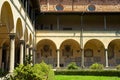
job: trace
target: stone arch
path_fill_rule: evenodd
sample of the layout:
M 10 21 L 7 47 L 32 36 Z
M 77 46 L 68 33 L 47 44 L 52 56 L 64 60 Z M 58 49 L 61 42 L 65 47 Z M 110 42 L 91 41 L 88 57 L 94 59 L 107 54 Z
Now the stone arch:
M 0 33 L 1 35 L 0 36 L 1 40 L 0 38 L 1 51 L 0 55 L 1 57 L 0 58 L 3 60 L 0 62 L 1 64 L 0 65 L 3 66 L 4 66 L 4 70 L 7 71 L 8 71 L 9 67 L 9 62 L 10 58 L 9 60 L 10 50 L 9 52 L 10 48 L 10 41 L 9 37 L 10 39 L 9 34 L 11 33 L 15 33 L 13 32 L 14 30 L 14 23 L 13 14 L 11 6 L 8 1 L 4 1 L 1 7 L 0 12 Z
M 5 1 L 2 6 L 1 11 L 1 23 L 5 25 L 6 25 L 6 29 L 8 33 L 12 33 L 14 30 L 14 23 L 12 10 L 10 5 L 9 2 Z
M 20 18 L 17 19 L 16 28 L 16 35 L 20 40 L 23 36 L 23 31 L 22 22 Z
M 28 29 L 26 27 L 24 34 L 24 39 L 27 44 L 28 41 Z
M 81 66 L 81 50 L 80 45 L 76 40 L 72 39 L 68 39 L 66 40 L 61 43 L 60 50 L 60 67 L 64 67 L 67 66 L 70 62 L 74 62 L 79 66 Z
M 108 62 L 109 66 L 115 66 L 119 64 L 120 64 L 120 39 L 115 39 L 111 41 L 108 46 L 108 61 L 109 63 Z
M 104 64 L 105 66 L 105 49 L 104 45 L 100 40 L 96 39 L 91 39 L 87 41 L 84 47 L 84 54 L 85 62 L 85 66 L 89 66 L 92 65 L 92 64 L 97 62 L 98 63 Z
M 23 31 L 22 22 L 20 18 L 18 18 L 16 24 L 16 30 L 15 43 L 15 67 L 19 65 L 18 64 L 20 63 L 20 41 L 23 37 Z
M 48 39 L 42 39 L 44 40 L 40 40 L 37 44 L 36 49 L 37 49 L 36 58 L 37 63 L 41 62 L 42 60 L 46 62 L 48 64 L 50 64 L 54 67 L 56 67 L 57 61 L 57 56 L 56 52 L 57 48 L 56 45 L 52 40 Z

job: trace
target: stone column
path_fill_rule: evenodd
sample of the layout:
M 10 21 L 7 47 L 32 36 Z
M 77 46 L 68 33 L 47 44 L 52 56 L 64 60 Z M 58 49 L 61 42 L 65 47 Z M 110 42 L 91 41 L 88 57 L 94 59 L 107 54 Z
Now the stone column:
M 10 73 L 13 72 L 14 68 L 14 62 L 15 58 L 14 60 L 15 56 L 15 33 L 11 33 L 10 35 L 9 33 L 10 39 L 10 64 L 9 68 L 10 66 L 9 71 Z
M 81 59 L 81 67 L 84 68 L 84 49 L 81 49 L 82 54 Z
M 23 61 L 24 57 L 23 59 L 24 53 L 24 40 L 20 40 L 20 64 L 23 64 L 24 59 Z
M 33 65 L 33 48 L 31 46 L 30 51 L 30 60 L 31 58 L 30 62 L 31 60 L 30 64 Z
M 106 63 L 106 67 L 108 67 L 108 51 L 109 50 L 105 49 L 105 57 Z
M 57 52 L 57 68 L 60 68 L 60 53 L 58 49 Z
M 35 64 L 35 57 L 36 51 L 37 50 L 33 49 L 33 64 Z
M 26 55 L 29 56 L 29 46 L 30 45 L 26 44 Z

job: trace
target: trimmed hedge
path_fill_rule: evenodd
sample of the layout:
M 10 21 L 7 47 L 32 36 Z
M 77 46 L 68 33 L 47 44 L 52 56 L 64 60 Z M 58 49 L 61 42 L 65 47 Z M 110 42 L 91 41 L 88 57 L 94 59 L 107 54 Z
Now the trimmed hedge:
M 75 71 L 71 70 L 65 70 L 63 71 L 55 71 L 55 75 L 84 75 L 97 76 L 116 76 L 120 77 L 120 71 L 114 70 L 103 70 L 97 71 L 99 70 L 81 70 L 77 71 L 73 70 Z

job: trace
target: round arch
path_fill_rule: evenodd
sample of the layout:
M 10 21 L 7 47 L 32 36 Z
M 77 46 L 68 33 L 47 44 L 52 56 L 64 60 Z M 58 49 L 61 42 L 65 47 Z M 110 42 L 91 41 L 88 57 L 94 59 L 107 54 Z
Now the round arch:
M 104 45 L 100 40 L 96 39 L 90 39 L 92 40 L 88 40 L 85 45 L 84 48 L 84 54 L 85 62 L 85 66 L 89 66 L 93 64 L 94 63 L 100 63 L 105 65 L 105 49 Z
M 9 55 L 10 51 L 10 44 L 9 33 L 14 33 L 14 23 L 13 14 L 11 6 L 8 1 L 4 1 L 1 6 L 0 9 L 1 7 L 0 12 L 0 25 L 1 23 L 0 28 L 0 33 L 4 33 L 0 35 L 1 40 L 0 38 L 0 43 L 2 50 L 1 48 L 1 52 L 0 57 L 1 55 L 0 59 L 4 59 L 4 60 L 0 62 L 4 64 L 2 64 L 3 67 L 4 65 L 3 70 L 8 71 L 9 69 L 9 59 L 10 61 L 9 57 L 10 53 Z
M 109 66 L 115 66 L 119 64 L 120 64 L 120 39 L 115 39 L 111 41 L 108 46 L 108 61 L 109 63 L 108 62 Z
M 64 41 L 63 41 L 61 45 L 60 46 L 60 58 L 61 56 L 60 60 L 61 58 L 60 62 L 60 66 L 63 67 L 67 66 L 70 62 L 74 62 L 79 66 L 81 66 L 81 50 L 80 45 L 76 40 L 72 39 L 68 39 Z
M 12 10 L 10 5 L 9 2 L 5 1 L 2 6 L 1 11 L 1 23 L 5 25 L 6 25 L 6 29 L 9 34 L 9 32 L 12 33 L 14 32 L 14 23 Z
M 56 67 L 57 61 L 57 56 L 56 52 L 57 48 L 56 45 L 52 40 L 48 39 L 44 39 L 42 40 L 41 40 L 37 43 L 36 48 L 37 49 L 36 58 L 37 63 L 41 62 L 42 60 L 46 62 L 48 64 L 50 64 L 54 67 Z
M 19 18 L 17 19 L 16 28 L 16 36 L 20 39 L 21 39 L 23 35 L 23 31 L 21 19 Z

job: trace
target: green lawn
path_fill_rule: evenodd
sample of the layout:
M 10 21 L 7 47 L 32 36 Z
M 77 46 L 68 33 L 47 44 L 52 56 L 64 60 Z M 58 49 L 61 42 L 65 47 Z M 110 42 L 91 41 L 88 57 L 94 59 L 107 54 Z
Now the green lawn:
M 98 76 L 77 76 L 67 75 L 69 76 L 65 75 L 55 75 L 55 80 L 120 80 L 120 77 L 112 77 Z

